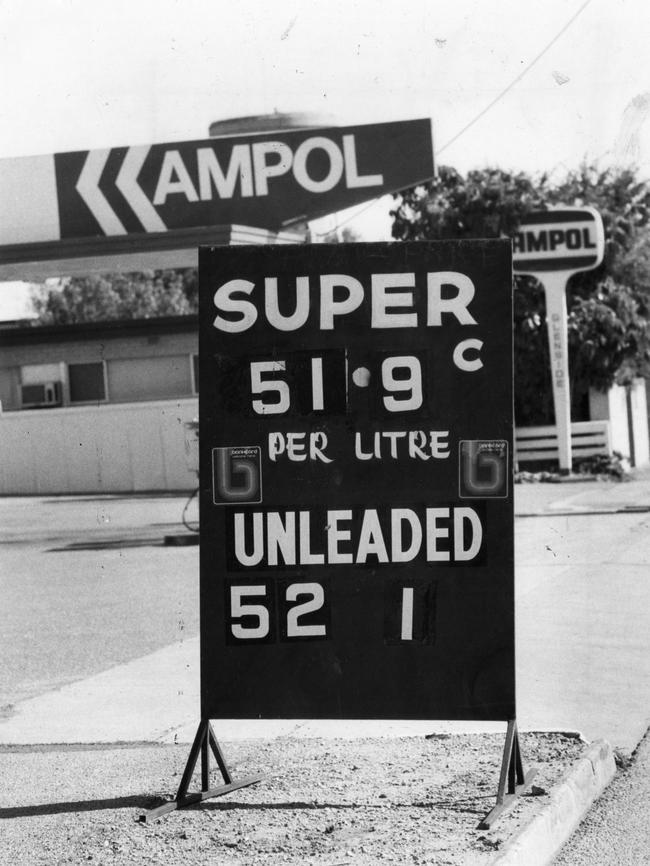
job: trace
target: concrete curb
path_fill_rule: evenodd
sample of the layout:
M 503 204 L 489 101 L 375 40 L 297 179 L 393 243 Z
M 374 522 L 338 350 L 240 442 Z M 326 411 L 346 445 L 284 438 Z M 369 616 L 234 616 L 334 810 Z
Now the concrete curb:
M 592 805 L 615 776 L 616 768 L 613 749 L 606 740 L 598 740 L 590 745 L 570 769 L 563 780 L 550 791 L 550 801 L 534 816 L 532 820 L 513 836 L 489 866 L 547 866 L 580 823 Z

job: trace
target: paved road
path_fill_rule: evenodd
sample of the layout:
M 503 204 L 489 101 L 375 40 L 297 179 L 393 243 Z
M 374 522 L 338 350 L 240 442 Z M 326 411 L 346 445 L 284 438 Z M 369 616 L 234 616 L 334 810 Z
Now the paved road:
M 0 499 L 0 590 L 2 601 L 2 626 L 0 633 L 0 718 L 9 713 L 13 704 L 140 657 L 198 633 L 198 548 L 167 547 L 162 544 L 165 533 L 185 531 L 180 521 L 186 497 L 124 498 L 111 497 L 54 499 Z
M 631 753 L 647 728 L 650 717 L 650 513 L 567 514 L 561 516 L 520 519 L 517 526 L 517 656 L 519 717 L 523 726 L 556 729 L 572 728 L 581 731 L 588 740 L 606 738 L 615 746 Z
M 626 866 L 639 866 L 650 863 L 650 733 L 644 739 L 629 768 L 619 773 L 559 855 L 554 861 L 554 866 Z

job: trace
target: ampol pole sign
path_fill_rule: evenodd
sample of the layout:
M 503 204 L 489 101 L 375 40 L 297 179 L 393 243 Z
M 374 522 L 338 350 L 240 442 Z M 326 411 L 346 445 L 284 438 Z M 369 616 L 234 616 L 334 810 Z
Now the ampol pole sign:
M 278 230 L 298 220 L 312 219 L 430 179 L 434 172 L 430 120 L 412 120 L 392 123 L 299 130 L 93 150 L 0 160 L 0 264 L 50 259 L 58 255 L 101 255 L 118 251 L 196 247 L 199 243 L 214 242 L 214 226 L 239 225 Z
M 567 283 L 572 274 L 597 267 L 602 261 L 604 253 L 604 231 L 600 214 L 592 208 L 563 208 L 529 214 L 513 239 L 513 268 L 516 273 L 528 274 L 537 278 L 544 287 L 555 416 L 558 436 L 559 464 L 561 469 L 571 471 L 572 459 L 566 292 Z
M 513 719 L 515 709 L 512 460 L 512 274 L 509 241 L 475 241 L 200 249 L 201 718 L 380 718 Z

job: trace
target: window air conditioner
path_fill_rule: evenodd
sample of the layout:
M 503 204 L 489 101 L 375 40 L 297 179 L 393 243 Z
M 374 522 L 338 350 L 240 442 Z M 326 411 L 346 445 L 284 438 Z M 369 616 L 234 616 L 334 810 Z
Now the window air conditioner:
M 62 405 L 62 390 L 60 382 L 49 382 L 47 383 L 21 386 L 21 400 L 23 408 L 40 408 L 58 406 Z

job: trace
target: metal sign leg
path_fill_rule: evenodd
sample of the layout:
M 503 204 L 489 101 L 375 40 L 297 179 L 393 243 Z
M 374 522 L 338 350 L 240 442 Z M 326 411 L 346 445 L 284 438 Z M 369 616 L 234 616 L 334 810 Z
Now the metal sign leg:
M 142 822 L 150 822 L 169 812 L 186 807 L 210 798 L 222 796 L 235 790 L 255 784 L 263 779 L 262 775 L 250 777 L 234 782 L 222 751 L 208 719 L 202 719 L 200 723 L 192 745 L 177 793 L 174 799 L 144 813 L 139 817 Z M 209 788 L 210 764 L 210 750 L 213 753 L 225 784 L 214 788 Z M 194 773 L 199 755 L 201 755 L 201 791 L 189 794 L 188 789 Z
M 508 724 L 497 795 L 496 804 L 479 824 L 478 829 L 488 829 L 496 822 L 498 818 L 511 808 L 516 800 L 530 785 L 537 772 L 537 768 L 533 768 L 524 773 L 516 720 L 509 720 Z

